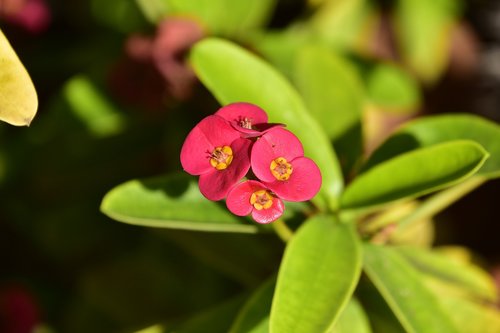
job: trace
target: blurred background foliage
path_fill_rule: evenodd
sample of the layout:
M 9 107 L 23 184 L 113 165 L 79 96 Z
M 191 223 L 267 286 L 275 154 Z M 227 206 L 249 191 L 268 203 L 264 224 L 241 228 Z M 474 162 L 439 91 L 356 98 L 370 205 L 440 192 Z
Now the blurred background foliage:
M 324 116 L 324 110 L 346 109 L 336 119 L 321 119 L 339 156 L 347 180 L 358 164 L 402 122 L 421 115 L 454 112 L 470 112 L 500 123 L 500 4 L 493 0 L 260 0 L 244 1 L 222 0 L 72 0 L 0 0 L 0 24 L 34 81 L 40 100 L 39 112 L 29 128 L 0 127 L 0 332 L 29 332 L 35 326 L 38 332 L 130 332 L 159 322 L 174 325 L 203 310 L 230 311 L 243 301 L 238 295 L 258 285 L 277 269 L 284 245 L 272 235 L 223 234 L 141 228 L 114 222 L 99 212 L 100 201 L 107 191 L 128 179 L 152 176 L 180 170 L 179 151 L 185 136 L 197 121 L 219 108 L 215 100 L 198 81 L 184 58 L 192 44 L 206 36 L 227 37 L 266 59 L 288 77 L 300 91 L 311 111 Z M 439 215 L 434 244 L 457 244 L 469 247 L 500 280 L 500 254 L 497 204 L 500 189 L 498 180 L 490 182 Z M 329 95 L 320 95 L 326 90 L 314 88 L 328 86 Z

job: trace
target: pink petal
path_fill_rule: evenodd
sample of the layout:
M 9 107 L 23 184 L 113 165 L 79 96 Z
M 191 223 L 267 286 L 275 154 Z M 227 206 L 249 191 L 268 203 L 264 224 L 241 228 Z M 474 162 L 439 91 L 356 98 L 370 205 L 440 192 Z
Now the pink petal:
M 277 179 L 271 174 L 270 165 L 273 160 L 279 157 L 284 157 L 288 162 L 296 158 L 304 155 L 303 147 L 299 139 L 292 132 L 280 127 L 275 127 L 267 132 L 258 140 L 254 144 L 252 149 L 251 158 L 252 169 L 257 178 L 264 182 L 272 182 Z
M 259 107 L 253 104 L 244 102 L 238 102 L 236 103 L 229 104 L 219 109 L 215 114 L 231 122 L 238 122 L 242 119 L 247 118 L 251 120 L 253 124 L 259 124 L 268 122 L 268 117 L 265 111 Z
M 183 169 L 188 173 L 195 175 L 200 175 L 210 171 L 214 168 L 210 164 L 210 155 L 215 148 L 231 144 L 235 140 L 240 137 L 239 133 L 230 126 L 227 121 L 220 117 L 211 115 L 205 118 L 196 125 L 187 136 L 181 150 L 180 158 Z
M 253 219 L 257 222 L 262 224 L 266 224 L 274 221 L 283 215 L 284 207 L 283 201 L 279 198 L 275 197 L 273 200 L 273 204 L 270 208 L 261 210 L 253 209 L 252 214 Z
M 259 182 L 251 180 L 249 180 L 236 185 L 230 190 L 227 196 L 226 203 L 229 210 L 234 214 L 238 216 L 245 216 L 250 214 L 253 208 L 253 207 L 250 203 L 250 198 L 252 194 L 256 191 L 267 188 Z
M 216 201 L 223 199 L 231 188 L 246 175 L 250 167 L 250 153 L 251 141 L 243 138 L 238 138 L 230 145 L 233 151 L 233 159 L 231 164 L 224 170 L 217 170 L 211 167 L 211 171 L 200 175 L 199 184 L 200 191 L 207 199 Z
M 304 201 L 309 200 L 315 196 L 321 187 L 322 180 L 321 173 L 318 167 L 311 159 L 304 157 L 299 157 L 291 161 L 293 168 L 293 172 L 288 180 L 282 181 L 275 180 L 272 182 L 264 184 L 268 187 L 281 198 L 288 201 Z

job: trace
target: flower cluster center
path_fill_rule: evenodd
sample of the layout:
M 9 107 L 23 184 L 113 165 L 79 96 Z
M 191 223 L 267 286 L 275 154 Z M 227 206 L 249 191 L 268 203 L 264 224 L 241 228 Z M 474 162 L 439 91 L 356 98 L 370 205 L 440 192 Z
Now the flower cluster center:
M 250 202 L 253 206 L 254 208 L 258 210 L 267 209 L 271 207 L 273 202 L 273 196 L 266 190 L 260 190 L 253 192 L 250 198 Z
M 246 129 L 252 129 L 252 119 L 245 117 L 243 118 L 241 118 L 238 123 L 239 126 Z
M 270 167 L 271 172 L 277 180 L 284 181 L 289 179 L 293 171 L 293 166 L 289 163 L 288 163 L 286 159 L 282 157 L 278 157 L 271 162 Z
M 218 170 L 223 170 L 227 168 L 231 163 L 233 159 L 233 152 L 230 146 L 223 146 L 221 147 L 216 147 L 213 151 L 210 156 L 210 162 L 211 166 Z

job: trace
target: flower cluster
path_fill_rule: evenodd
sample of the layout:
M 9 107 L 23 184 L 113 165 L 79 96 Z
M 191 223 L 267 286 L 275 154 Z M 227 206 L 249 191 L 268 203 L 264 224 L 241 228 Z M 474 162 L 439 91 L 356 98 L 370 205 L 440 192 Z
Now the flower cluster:
M 277 219 L 283 214 L 284 208 L 283 200 L 292 201 L 305 201 L 314 197 L 321 187 L 321 172 L 313 161 L 305 156 L 301 142 L 293 133 L 285 129 L 283 124 L 269 124 L 266 112 L 254 104 L 240 102 L 227 105 L 200 121 L 188 135 L 181 150 L 180 160 L 184 170 L 190 174 L 199 176 L 199 190 L 207 199 L 216 201 L 226 198 L 226 205 L 233 214 L 240 216 L 251 215 L 257 223 L 269 223 Z

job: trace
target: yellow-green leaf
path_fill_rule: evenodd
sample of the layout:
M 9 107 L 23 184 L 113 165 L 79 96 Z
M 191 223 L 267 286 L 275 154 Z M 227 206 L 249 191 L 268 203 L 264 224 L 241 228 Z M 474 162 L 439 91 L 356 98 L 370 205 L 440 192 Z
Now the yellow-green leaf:
M 4 34 L 0 31 L 0 120 L 4 121 L 10 124 L 18 126 L 29 126 L 36 113 L 38 105 L 38 101 L 36 91 L 29 75 Z

